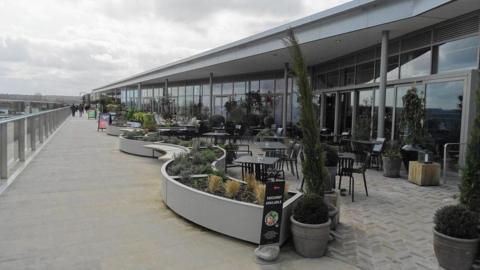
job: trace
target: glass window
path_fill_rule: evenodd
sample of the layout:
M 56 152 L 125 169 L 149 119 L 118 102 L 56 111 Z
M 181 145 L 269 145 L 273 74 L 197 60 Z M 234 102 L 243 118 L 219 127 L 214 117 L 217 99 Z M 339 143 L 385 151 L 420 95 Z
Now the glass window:
M 446 143 L 457 143 L 460 141 L 461 119 L 463 100 L 464 81 L 452 81 L 450 82 L 429 83 L 426 87 L 426 96 L 425 100 L 426 110 L 426 127 L 431 136 L 434 141 L 434 152 L 440 156 L 443 150 L 443 145 Z
M 401 129 L 401 117 L 403 109 L 403 102 L 402 98 L 406 95 L 407 91 L 412 88 L 412 85 L 403 85 L 397 87 L 396 107 L 395 118 L 395 129 L 394 138 L 398 140 L 399 139 L 403 139 L 405 131 Z M 424 85 L 416 85 L 415 87 L 417 88 L 417 92 L 422 99 L 424 96 L 425 90 Z
M 387 80 L 394 80 L 398 79 L 399 75 L 399 60 L 398 55 L 396 55 L 388 58 L 387 75 Z M 380 60 L 375 61 L 375 81 L 379 82 L 380 74 Z
M 326 74 L 326 84 L 327 88 L 338 87 L 339 85 L 339 73 L 338 71 L 334 71 Z
M 227 82 L 229 83 L 223 83 L 222 94 L 223 95 L 232 95 L 233 93 L 233 83 L 231 82 Z
M 259 81 L 251 81 L 250 84 L 250 90 L 248 91 L 252 92 L 256 92 L 259 91 L 260 87 Z
M 365 83 L 369 83 L 373 82 L 374 76 L 374 62 L 369 62 L 367 63 L 361 64 L 357 66 L 356 73 L 356 83 L 358 84 Z
M 260 83 L 260 92 L 263 93 L 268 93 L 272 94 L 274 91 L 274 81 L 272 80 L 261 80 Z
M 430 48 L 426 48 L 407 53 L 401 55 L 401 78 L 406 78 L 418 76 L 422 76 L 430 74 L 430 66 L 431 52 Z
M 222 85 L 220 83 L 216 83 L 214 84 L 213 85 L 213 95 L 221 95 L 222 93 Z
M 355 129 L 356 133 L 356 139 L 369 140 L 371 136 L 372 126 L 372 108 L 374 100 L 374 90 L 365 90 L 359 92 L 359 98 L 357 108 L 357 116 Z
M 340 71 L 340 86 L 344 86 L 351 85 L 355 83 L 354 78 L 355 80 L 355 68 L 353 67 L 349 67 Z
M 316 89 L 323 89 L 327 88 L 326 74 L 321 74 L 317 76 Z
M 438 71 L 439 73 L 447 71 L 466 69 L 473 69 L 478 68 L 478 56 L 479 38 L 480 37 L 476 36 L 471 37 L 446 43 L 438 46 Z
M 235 95 L 244 95 L 246 92 L 246 82 L 235 82 L 234 85 L 234 91 Z

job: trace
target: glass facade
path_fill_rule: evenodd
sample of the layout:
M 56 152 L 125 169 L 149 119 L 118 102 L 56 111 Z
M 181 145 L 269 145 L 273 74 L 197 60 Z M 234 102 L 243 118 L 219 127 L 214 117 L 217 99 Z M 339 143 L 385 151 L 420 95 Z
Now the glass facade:
M 466 69 L 473 69 L 478 68 L 478 57 L 479 39 L 478 35 L 470 37 L 445 43 L 437 47 L 438 55 L 438 72 L 441 73 L 449 71 L 461 70 Z

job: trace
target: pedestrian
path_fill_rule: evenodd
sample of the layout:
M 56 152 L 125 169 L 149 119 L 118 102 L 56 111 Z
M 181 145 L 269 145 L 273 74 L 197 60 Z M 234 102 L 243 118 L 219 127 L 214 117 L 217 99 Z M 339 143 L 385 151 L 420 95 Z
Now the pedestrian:
M 70 108 L 71 108 L 72 116 L 73 118 L 75 115 L 76 111 L 76 107 L 73 103 Z
M 79 112 L 79 116 L 80 118 L 83 117 L 84 109 L 84 107 L 83 103 L 81 104 L 79 104 L 78 108 Z

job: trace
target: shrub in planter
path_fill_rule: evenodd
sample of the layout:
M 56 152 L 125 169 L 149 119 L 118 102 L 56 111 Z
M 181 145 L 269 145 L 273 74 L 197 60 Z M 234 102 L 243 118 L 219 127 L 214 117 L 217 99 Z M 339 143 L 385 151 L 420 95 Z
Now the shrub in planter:
M 273 117 L 271 116 L 266 116 L 263 120 L 263 121 L 265 128 L 270 128 L 274 123 L 275 125 L 275 121 Z
M 450 270 L 468 270 L 471 266 L 478 250 L 479 237 L 478 232 L 479 219 L 477 214 L 460 205 L 450 205 L 439 209 L 435 214 L 434 219 L 435 226 L 434 229 L 434 238 L 433 242 L 435 254 L 440 266 Z
M 383 152 L 382 157 L 384 176 L 389 177 L 396 178 L 400 176 L 400 172 L 402 159 L 401 153 L 397 142 L 392 142 L 388 144 L 387 149 Z
M 209 119 L 209 126 L 212 127 L 218 127 L 223 126 L 225 122 L 225 118 L 221 115 L 212 115 Z
M 155 119 L 153 115 L 154 114 L 146 113 L 144 114 L 143 115 L 142 124 L 142 128 L 143 128 L 149 131 L 155 131 L 157 126 Z
M 325 254 L 329 238 L 330 228 L 330 221 L 328 217 L 328 207 L 324 201 L 324 197 L 325 184 L 328 174 L 325 168 L 325 156 L 323 147 L 320 141 L 320 133 L 315 118 L 312 89 L 308 75 L 307 67 L 297 40 L 291 28 L 285 41 L 286 41 L 292 60 L 292 66 L 299 92 L 300 114 L 300 123 L 303 134 L 302 142 L 304 146 L 303 149 L 305 160 L 302 164 L 302 170 L 306 187 L 306 194 L 298 203 L 294 211 L 294 214 L 290 217 L 292 234 L 295 248 L 298 253 L 306 257 L 321 257 Z M 313 217 L 307 217 L 304 213 L 311 213 Z
M 330 231 L 329 208 L 321 196 L 314 194 L 307 194 L 298 202 L 293 211 L 293 215 L 291 216 L 292 228 L 292 233 L 294 236 L 294 245 L 297 252 L 305 257 L 319 257 L 324 255 L 327 249 L 327 245 Z M 323 240 L 327 238 L 327 242 Z
M 405 167 L 408 172 L 409 166 L 409 161 L 413 161 L 418 159 L 418 152 L 424 149 L 423 148 L 422 143 L 424 143 L 426 133 L 424 126 L 425 119 L 424 100 L 419 96 L 416 88 L 412 87 L 402 99 L 403 103 L 403 108 L 401 116 L 401 126 L 406 132 L 404 141 L 405 145 L 401 148 L 401 153 Z
M 233 198 L 236 197 L 240 189 L 240 182 L 232 180 L 228 180 L 225 184 L 224 189 L 225 187 L 225 197 L 229 198 Z

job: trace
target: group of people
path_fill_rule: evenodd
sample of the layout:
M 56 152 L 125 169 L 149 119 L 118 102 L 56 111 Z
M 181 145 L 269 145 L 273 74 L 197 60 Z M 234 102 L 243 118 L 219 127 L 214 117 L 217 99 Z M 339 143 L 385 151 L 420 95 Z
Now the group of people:
M 83 103 L 78 105 L 73 104 L 70 106 L 72 114 L 72 116 L 75 116 L 77 111 L 79 112 L 79 117 L 83 117 L 83 114 L 90 109 L 90 105 L 89 104 L 85 105 Z

